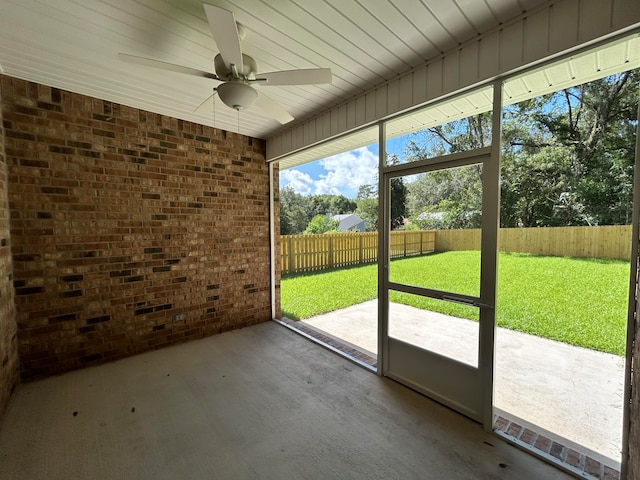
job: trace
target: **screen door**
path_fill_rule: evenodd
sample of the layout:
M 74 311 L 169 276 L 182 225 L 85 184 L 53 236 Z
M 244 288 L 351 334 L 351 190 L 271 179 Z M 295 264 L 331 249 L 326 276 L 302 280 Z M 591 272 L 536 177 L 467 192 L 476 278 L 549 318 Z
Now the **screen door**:
M 497 194 L 487 181 L 487 166 L 491 161 L 489 148 L 442 157 L 418 164 L 396 165 L 384 170 L 384 231 L 383 248 L 386 254 L 382 261 L 381 308 L 386 321 L 382 342 L 384 353 L 382 373 L 484 424 L 484 416 L 490 415 L 495 321 L 495 270 Z M 399 222 L 392 218 L 393 204 L 401 183 L 425 194 L 423 212 L 412 212 L 412 224 Z M 437 196 L 437 201 L 429 202 L 429 195 Z

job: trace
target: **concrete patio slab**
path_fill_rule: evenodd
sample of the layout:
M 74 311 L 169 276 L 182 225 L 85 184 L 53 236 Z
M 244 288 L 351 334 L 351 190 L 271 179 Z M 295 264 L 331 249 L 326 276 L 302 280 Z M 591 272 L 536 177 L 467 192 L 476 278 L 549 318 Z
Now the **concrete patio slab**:
M 485 480 L 572 480 L 571 476 L 503 442 L 497 442 L 475 423 L 410 390 L 360 368 L 270 321 L 256 325 L 20 385 L 0 426 L 0 480 L 198 480 L 211 479 L 234 480 L 365 480 Z
M 619 468 L 622 437 L 622 418 L 625 358 L 569 345 L 498 327 L 496 339 L 495 408 L 519 419 L 519 424 L 542 430 L 561 439 L 564 445 L 573 448 L 583 447 L 591 451 L 594 457 L 606 464 Z M 475 365 L 477 356 L 477 323 L 404 305 L 391 304 L 390 336 Z M 373 353 L 377 354 L 377 301 L 373 300 L 341 310 L 303 320 L 309 325 Z

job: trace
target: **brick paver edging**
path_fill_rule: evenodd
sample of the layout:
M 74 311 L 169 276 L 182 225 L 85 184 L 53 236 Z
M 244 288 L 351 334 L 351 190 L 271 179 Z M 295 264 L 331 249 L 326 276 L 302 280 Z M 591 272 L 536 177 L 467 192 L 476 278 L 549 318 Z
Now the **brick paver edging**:
M 585 474 L 590 478 L 602 480 L 619 480 L 620 476 L 619 471 L 583 453 L 577 451 L 519 424 L 498 414 L 494 423 L 494 429 L 516 443 L 542 453 L 553 461 L 559 462 L 568 466 L 577 473 Z

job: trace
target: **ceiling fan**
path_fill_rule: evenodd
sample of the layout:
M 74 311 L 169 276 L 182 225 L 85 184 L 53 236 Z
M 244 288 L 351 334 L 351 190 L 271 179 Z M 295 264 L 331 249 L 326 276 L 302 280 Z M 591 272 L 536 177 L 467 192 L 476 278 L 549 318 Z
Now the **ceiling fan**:
M 242 53 L 240 42 L 245 33 L 244 27 L 236 22 L 232 12 L 216 6 L 203 4 L 211 31 L 218 47 L 219 52 L 214 59 L 214 67 L 215 73 L 147 58 L 122 53 L 118 54 L 121 60 L 145 66 L 211 79 L 217 82 L 213 93 L 193 112 L 197 114 L 209 114 L 213 111 L 214 99 L 217 94 L 224 104 L 233 109 L 240 110 L 256 105 L 268 115 L 283 124 L 293 120 L 292 116 L 272 99 L 255 89 L 254 86 L 277 86 L 323 84 L 331 83 L 333 77 L 329 68 L 305 69 L 259 73 L 257 63 L 252 57 Z

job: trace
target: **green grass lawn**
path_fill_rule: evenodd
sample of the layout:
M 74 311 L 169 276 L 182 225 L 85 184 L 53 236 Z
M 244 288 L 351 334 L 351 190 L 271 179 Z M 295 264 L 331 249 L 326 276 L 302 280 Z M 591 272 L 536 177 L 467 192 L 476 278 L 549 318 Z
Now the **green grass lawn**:
M 629 261 L 600 259 L 582 259 L 563 257 L 547 257 L 513 253 L 501 253 L 499 257 L 497 322 L 499 326 L 601 351 L 624 356 L 625 347 L 629 272 Z M 283 276 L 281 284 L 282 315 L 294 319 L 306 318 L 377 298 L 377 265 L 366 265 L 357 267 L 306 274 Z M 396 260 L 391 265 L 391 281 L 473 295 L 478 295 L 479 252 L 449 252 Z M 465 318 L 477 319 L 477 309 L 448 302 L 397 292 L 391 292 L 391 301 Z

